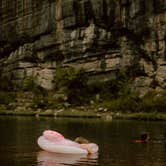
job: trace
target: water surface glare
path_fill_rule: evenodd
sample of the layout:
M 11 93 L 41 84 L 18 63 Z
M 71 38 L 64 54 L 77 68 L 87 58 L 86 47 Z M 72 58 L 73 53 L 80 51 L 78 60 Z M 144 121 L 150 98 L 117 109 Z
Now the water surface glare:
M 0 139 L 0 165 L 5 166 L 64 166 L 68 165 L 77 166 L 89 166 L 93 165 L 106 166 L 151 166 L 166 166 L 166 122 L 152 121 L 114 120 L 109 122 L 100 119 L 64 118 L 38 117 L 40 118 L 30 117 L 23 117 L 1 116 L 0 119 L 0 130 L 1 134 Z M 36 142 L 37 139 L 45 129 L 50 129 L 59 131 L 67 138 L 73 139 L 78 136 L 82 136 L 98 144 L 100 149 L 98 154 L 90 155 L 69 155 L 49 153 L 41 150 L 38 146 Z M 131 140 L 138 138 L 140 133 L 145 131 L 149 131 L 152 140 L 148 143 L 135 143 Z

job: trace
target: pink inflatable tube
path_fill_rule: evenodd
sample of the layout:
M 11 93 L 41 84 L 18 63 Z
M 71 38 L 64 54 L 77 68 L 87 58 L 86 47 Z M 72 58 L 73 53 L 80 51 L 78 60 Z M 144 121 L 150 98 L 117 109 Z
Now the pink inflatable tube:
M 59 133 L 55 131 L 50 130 L 46 130 L 42 133 L 44 134 L 38 138 L 37 142 L 40 148 L 46 151 L 51 152 L 67 154 L 86 154 L 90 153 L 92 154 L 98 152 L 98 145 L 93 143 L 84 144 L 80 144 L 65 138 L 64 137 L 64 136 Z

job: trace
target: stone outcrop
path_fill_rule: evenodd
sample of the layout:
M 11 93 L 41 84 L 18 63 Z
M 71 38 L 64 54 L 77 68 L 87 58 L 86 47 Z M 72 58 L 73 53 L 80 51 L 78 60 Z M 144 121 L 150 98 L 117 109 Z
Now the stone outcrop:
M 57 65 L 69 65 L 79 68 L 83 68 L 93 77 L 108 79 L 115 75 L 117 71 L 129 69 L 133 72 L 133 89 L 137 89 L 144 92 L 154 89 L 160 91 L 166 88 L 166 0 L 74 0 L 0 0 L 0 64 L 1 74 L 10 73 L 12 79 L 19 82 L 29 76 L 34 76 L 39 84 L 48 89 L 53 88 L 53 82 Z

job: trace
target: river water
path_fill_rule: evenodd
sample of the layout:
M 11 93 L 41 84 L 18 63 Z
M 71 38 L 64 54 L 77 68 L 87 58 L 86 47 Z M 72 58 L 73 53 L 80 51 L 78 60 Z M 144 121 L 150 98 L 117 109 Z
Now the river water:
M 111 121 L 105 121 L 100 119 L 62 118 L 40 117 L 42 118 L 28 117 L 20 117 L 4 116 L 0 118 L 0 165 L 3 166 L 64 166 L 68 165 L 77 166 L 88 166 L 92 165 L 107 166 L 166 166 L 166 122 L 152 121 L 115 120 Z M 86 155 L 68 155 L 49 153 L 41 150 L 38 146 L 36 142 L 37 139 L 45 129 L 51 129 L 59 131 L 66 137 L 72 139 L 76 138 L 78 136 L 82 136 L 98 144 L 100 149 L 98 154 L 85 156 Z M 151 140 L 149 143 L 134 143 L 132 140 L 137 138 L 144 131 L 150 132 Z

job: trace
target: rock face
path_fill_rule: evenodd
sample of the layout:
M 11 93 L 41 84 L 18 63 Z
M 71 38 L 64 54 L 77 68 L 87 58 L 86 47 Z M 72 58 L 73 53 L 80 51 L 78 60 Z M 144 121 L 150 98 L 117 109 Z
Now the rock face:
M 19 82 L 29 76 L 34 76 L 39 84 L 48 89 L 53 88 L 53 82 L 57 65 L 66 65 L 84 69 L 91 74 L 91 77 L 103 78 L 107 79 L 115 75 L 119 70 L 123 71 L 129 69 L 134 73 L 133 82 L 133 88 L 145 92 L 151 89 L 162 90 L 166 88 L 166 0 L 74 0 L 0 0 L 0 64 L 1 74 L 9 73 L 12 79 Z

